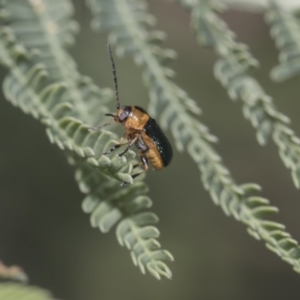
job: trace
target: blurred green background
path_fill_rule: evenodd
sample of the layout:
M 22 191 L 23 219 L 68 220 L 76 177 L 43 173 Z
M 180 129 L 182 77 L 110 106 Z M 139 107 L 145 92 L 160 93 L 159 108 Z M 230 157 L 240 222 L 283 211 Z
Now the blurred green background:
M 57 298 L 66 300 L 127 299 L 207 299 L 245 300 L 256 299 L 299 299 L 299 287 L 300 277 L 284 262 L 247 234 L 244 226 L 225 216 L 219 207 L 215 206 L 200 182 L 200 173 L 187 154 L 175 153 L 174 161 L 168 168 L 160 172 L 149 171 L 146 179 L 150 187 L 150 195 L 154 201 L 153 210 L 160 216 L 161 245 L 175 256 L 175 262 L 169 264 L 173 272 L 173 280 L 158 281 L 149 275 L 144 276 L 133 265 L 128 251 L 118 245 L 113 231 L 105 235 L 89 226 L 89 217 L 80 210 L 83 197 L 74 180 L 74 171 L 67 163 L 63 153 L 55 146 L 50 145 L 44 129 L 39 123 L 12 106 L 1 94 L 0 116 L 0 256 L 6 264 L 17 264 L 23 267 L 29 276 L 32 284 L 51 290 Z M 225 91 L 214 78 L 212 68 L 216 58 L 212 50 L 199 47 L 189 26 L 189 15 L 176 4 L 160 0 L 150 0 L 150 11 L 158 18 L 158 27 L 169 34 L 165 46 L 175 49 L 180 56 L 172 66 L 177 73 L 175 81 L 195 99 L 204 112 L 201 119 L 221 141 L 215 146 L 238 183 L 253 182 L 259 183 L 263 188 L 262 196 L 269 198 L 272 204 L 280 208 L 280 213 L 276 220 L 285 224 L 294 237 L 299 241 L 300 193 L 294 187 L 289 172 L 283 165 L 272 142 L 267 147 L 260 147 L 255 139 L 255 131 L 243 117 L 240 103 L 231 102 Z M 270 37 L 262 15 L 231 10 L 224 14 L 224 18 L 239 37 L 240 41 L 247 43 L 261 63 L 261 68 L 255 74 L 267 92 L 273 97 L 278 108 L 292 119 L 292 128 L 300 135 L 300 124 L 299 79 L 294 79 L 282 84 L 273 84 L 269 78 L 269 71 L 277 62 L 278 54 Z M 110 65 L 106 51 L 107 35 L 92 33 L 89 26 L 91 17 L 82 0 L 75 0 L 76 18 L 81 25 L 76 44 L 71 50 L 81 72 L 91 77 L 102 87 L 113 87 Z M 147 107 L 148 95 L 141 79 L 141 73 L 130 58 L 116 59 L 122 104 L 136 104 Z M 6 73 L 1 70 L 1 81 Z

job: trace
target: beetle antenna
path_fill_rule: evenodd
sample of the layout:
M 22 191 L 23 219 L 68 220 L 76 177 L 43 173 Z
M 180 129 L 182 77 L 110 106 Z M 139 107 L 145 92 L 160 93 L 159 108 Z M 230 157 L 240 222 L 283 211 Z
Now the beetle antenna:
M 114 61 L 110 44 L 108 43 L 107 45 L 112 67 L 113 77 L 115 88 L 116 102 L 117 100 L 116 107 L 118 111 L 120 109 L 120 105 L 118 91 L 118 86 L 116 70 Z

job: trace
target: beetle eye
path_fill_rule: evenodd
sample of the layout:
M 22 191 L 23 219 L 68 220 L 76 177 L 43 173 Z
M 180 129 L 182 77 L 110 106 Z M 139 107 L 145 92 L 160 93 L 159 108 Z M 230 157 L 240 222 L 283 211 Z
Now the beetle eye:
M 128 116 L 128 112 L 124 111 L 119 115 L 119 119 L 122 121 L 124 121 Z
M 121 122 L 126 120 L 127 119 L 129 115 L 131 110 L 130 107 L 126 106 L 122 107 L 123 111 L 120 113 L 119 118 L 119 119 Z

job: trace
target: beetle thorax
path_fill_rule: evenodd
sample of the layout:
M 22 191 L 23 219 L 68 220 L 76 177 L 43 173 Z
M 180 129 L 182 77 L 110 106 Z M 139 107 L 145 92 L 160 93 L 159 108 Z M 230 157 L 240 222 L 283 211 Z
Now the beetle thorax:
M 148 114 L 141 111 L 133 106 L 130 113 L 128 118 L 126 122 L 126 128 L 129 130 L 136 130 L 140 131 L 144 130 L 145 125 L 149 119 L 149 115 Z

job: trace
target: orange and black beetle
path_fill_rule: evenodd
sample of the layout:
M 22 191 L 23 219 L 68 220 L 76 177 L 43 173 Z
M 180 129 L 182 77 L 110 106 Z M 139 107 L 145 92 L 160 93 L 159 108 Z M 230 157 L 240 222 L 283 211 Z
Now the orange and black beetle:
M 104 155 L 108 154 L 120 147 L 127 145 L 126 149 L 117 156 L 122 157 L 130 148 L 134 143 L 139 150 L 139 154 L 141 162 L 133 167 L 144 165 L 144 170 L 133 175 L 132 178 L 134 178 L 148 170 L 148 162 L 152 165 L 155 170 L 159 170 L 169 165 L 172 159 L 173 154 L 172 147 L 170 143 L 155 120 L 151 118 L 147 112 L 142 108 L 138 106 L 120 106 L 118 91 L 118 86 L 115 65 L 109 43 L 108 45 L 108 49 L 113 71 L 113 77 L 115 85 L 117 115 L 107 114 L 104 115 L 113 117 L 113 122 L 117 122 L 122 124 L 126 131 L 125 135 L 128 141 L 125 143 L 121 143 L 116 145 L 106 152 L 102 153 Z M 89 128 L 92 130 L 97 130 L 103 128 L 103 127 L 112 123 L 110 122 L 98 127 Z

